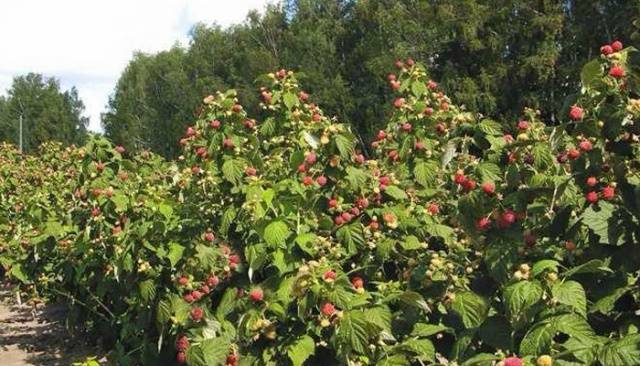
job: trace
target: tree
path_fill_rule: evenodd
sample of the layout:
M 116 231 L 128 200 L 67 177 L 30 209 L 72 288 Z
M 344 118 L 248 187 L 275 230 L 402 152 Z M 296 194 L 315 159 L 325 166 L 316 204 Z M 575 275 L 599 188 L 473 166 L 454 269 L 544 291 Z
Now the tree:
M 44 77 L 42 74 L 30 73 L 15 78 L 6 98 L 0 99 L 0 139 L 19 145 L 19 121 L 21 115 L 23 119 L 23 147 L 25 151 L 32 151 L 42 143 L 50 140 L 54 140 L 69 144 L 82 144 L 86 137 L 86 127 L 88 123 L 88 118 L 83 116 L 84 106 L 75 87 L 63 92 L 57 79 Z

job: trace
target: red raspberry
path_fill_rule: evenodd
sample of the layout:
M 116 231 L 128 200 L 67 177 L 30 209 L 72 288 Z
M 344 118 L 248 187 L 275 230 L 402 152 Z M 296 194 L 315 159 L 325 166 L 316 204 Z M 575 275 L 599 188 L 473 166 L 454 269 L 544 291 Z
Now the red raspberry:
M 119 145 L 115 147 L 115 151 L 121 154 L 122 154 L 126 151 L 124 147 L 120 145 Z
M 358 289 L 364 287 L 364 280 L 360 277 L 355 277 L 351 279 L 351 282 L 354 288 Z
M 427 206 L 427 210 L 430 214 L 435 215 L 439 213 L 439 205 L 436 203 L 430 203 L 428 207 Z
M 580 156 L 580 151 L 574 148 L 571 148 L 567 153 L 568 158 L 572 160 L 575 160 L 579 158 Z
M 479 231 L 484 231 L 489 229 L 491 225 L 491 220 L 487 217 L 481 217 L 476 223 L 476 229 L 481 230 Z
M 180 286 L 185 286 L 187 285 L 189 281 L 187 277 L 186 276 L 182 276 L 178 278 L 178 281 L 177 281 Z
M 204 314 L 203 310 L 199 307 L 196 307 L 191 310 L 191 317 L 195 322 L 199 322 L 202 318 Z
M 327 178 L 324 176 L 319 176 L 316 180 L 316 181 L 318 184 L 318 185 L 322 186 L 326 185 L 327 181 Z
M 518 129 L 524 131 L 522 130 L 527 130 L 529 126 L 527 121 L 526 120 L 522 120 L 518 122 Z
M 570 119 L 574 121 L 578 121 L 582 119 L 584 114 L 584 110 L 580 107 L 576 105 L 574 105 L 570 108 L 569 115 Z
M 432 90 L 435 90 L 438 86 L 438 85 L 435 81 L 429 80 L 427 84 L 427 87 Z
M 482 189 L 486 195 L 493 195 L 495 192 L 495 185 L 493 182 L 487 181 L 489 182 L 484 182 L 482 185 Z
M 201 299 L 203 295 L 200 291 L 196 290 L 193 290 L 191 294 L 194 300 L 197 301 Z
M 609 72 L 609 75 L 617 79 L 622 78 L 625 76 L 625 70 L 621 67 L 616 65 L 611 68 Z
M 336 310 L 334 305 L 333 304 L 329 302 L 326 302 L 322 304 L 321 309 L 322 314 L 326 316 L 330 316 L 334 314 L 335 310 Z
M 403 107 L 405 103 L 405 99 L 403 98 L 398 98 L 394 100 L 393 104 L 395 108 L 399 108 Z
M 615 52 L 619 51 L 623 49 L 623 45 L 622 42 L 618 41 L 614 41 L 611 45 L 611 47 Z
M 215 240 L 215 235 L 211 232 L 209 231 L 204 234 L 204 239 L 207 241 L 211 242 Z
M 608 186 L 610 185 L 606 186 L 602 189 L 602 198 L 605 200 L 610 200 L 614 198 L 615 196 L 615 188 L 612 186 Z
M 588 152 L 592 150 L 593 148 L 592 143 L 588 140 L 582 140 L 579 144 L 580 149 L 586 152 Z
M 178 337 L 176 341 L 176 350 L 179 351 L 184 351 L 189 347 L 189 343 L 188 339 L 186 335 L 182 335 Z
M 219 280 L 217 276 L 213 275 L 211 275 L 207 280 L 207 285 L 211 287 L 214 287 L 218 285 L 219 284 Z
M 402 126 L 403 131 L 406 132 L 410 132 L 412 129 L 412 125 L 409 123 L 404 123 Z
M 468 179 L 462 184 L 465 191 L 468 192 L 474 190 L 476 187 L 476 181 L 472 179 Z
M 517 357 L 513 356 L 515 357 L 509 357 L 504 360 L 504 366 L 523 366 L 523 363 L 521 359 Z
M 380 130 L 377 135 L 377 139 L 380 140 L 384 140 L 386 137 L 386 132 L 381 130 Z
M 333 208 L 337 207 L 338 204 L 338 200 L 334 198 L 333 198 L 328 201 L 328 206 L 329 208 Z
M 379 179 L 379 183 L 383 185 L 388 186 L 390 183 L 390 178 L 386 176 L 381 176 Z
M 514 211 L 510 210 L 507 210 L 502 214 L 501 219 L 502 223 L 506 224 L 505 225 L 505 226 L 509 226 L 515 222 L 516 220 L 516 215 Z
M 317 159 L 317 157 L 315 153 L 311 152 L 305 157 L 305 161 L 308 165 L 312 165 L 316 163 Z
M 248 176 L 255 176 L 257 172 L 257 170 L 253 167 L 247 167 L 245 170 L 245 174 Z
M 180 364 L 184 364 L 186 361 L 186 353 L 181 351 L 177 353 L 176 358 L 176 362 Z
M 310 176 L 305 176 L 302 181 L 302 183 L 306 186 L 308 186 L 313 184 L 313 178 Z
M 613 48 L 609 45 L 605 45 L 600 48 L 600 50 L 601 54 L 606 56 L 614 52 Z
M 209 124 L 212 128 L 216 129 L 220 128 L 221 124 L 222 123 L 218 120 L 211 120 Z
M 594 187 L 597 183 L 597 179 L 594 177 L 588 177 L 586 181 L 586 185 L 590 187 Z
M 251 290 L 249 294 L 249 298 L 254 302 L 258 302 L 262 301 L 264 296 L 263 291 L 262 289 L 258 288 Z
M 184 295 L 184 300 L 188 303 L 192 303 L 194 302 L 194 298 L 192 294 L 189 293 L 189 294 Z
M 324 273 L 323 278 L 324 280 L 330 282 L 330 281 L 334 281 L 337 277 L 337 275 L 335 271 L 331 270 L 328 270 Z
M 598 196 L 597 192 L 593 191 L 586 193 L 585 197 L 588 202 L 593 204 L 594 203 L 598 202 Z
M 459 185 L 460 185 L 464 184 L 467 180 L 467 179 L 462 170 L 459 170 L 455 173 L 454 178 L 454 182 Z

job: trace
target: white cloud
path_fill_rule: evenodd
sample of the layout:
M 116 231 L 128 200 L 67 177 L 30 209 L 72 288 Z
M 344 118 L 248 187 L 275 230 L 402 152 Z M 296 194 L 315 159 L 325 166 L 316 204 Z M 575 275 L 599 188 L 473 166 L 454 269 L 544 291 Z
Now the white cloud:
M 195 22 L 216 23 L 225 26 L 243 21 L 248 11 L 252 9 L 263 10 L 266 3 L 273 0 L 112 0 L 108 1 L 78 0 L 22 0 L 18 1 L 0 1 L 0 94 L 9 88 L 12 77 L 29 72 L 37 72 L 59 78 L 63 87 L 68 88 L 75 84 L 87 108 L 86 114 L 91 117 L 90 130 L 100 130 L 99 116 L 107 102 L 119 75 L 130 59 L 134 51 L 153 52 L 169 48 L 176 42 L 187 43 L 187 32 Z

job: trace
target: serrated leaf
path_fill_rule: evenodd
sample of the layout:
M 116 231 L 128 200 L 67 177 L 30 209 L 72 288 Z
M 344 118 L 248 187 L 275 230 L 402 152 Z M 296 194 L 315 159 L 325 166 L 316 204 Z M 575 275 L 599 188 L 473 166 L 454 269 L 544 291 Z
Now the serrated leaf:
M 295 94 L 288 92 L 287 92 L 283 94 L 283 101 L 286 107 L 290 110 L 299 104 L 299 100 L 297 96 Z
M 412 352 L 415 353 L 417 358 L 422 361 L 431 361 L 435 360 L 435 348 L 432 342 L 428 339 L 424 338 L 422 339 L 410 338 L 402 343 L 402 348 L 406 348 Z
M 540 273 L 541 275 L 544 271 L 548 270 L 552 272 L 557 272 L 557 267 L 558 269 L 559 264 L 557 261 L 553 260 L 541 260 L 533 264 L 531 271 L 531 277 L 537 277 Z
M 440 324 L 436 324 L 416 323 L 410 335 L 418 337 L 428 337 L 439 333 L 446 332 L 451 332 L 452 328 Z
M 414 81 L 413 81 L 411 85 L 411 90 L 414 96 L 419 97 L 426 93 L 427 92 L 427 88 L 423 80 L 419 79 Z
M 307 335 L 302 335 L 304 336 L 298 338 L 289 348 L 287 351 L 289 358 L 292 362 L 293 366 L 302 366 L 307 359 L 311 356 L 315 354 L 315 344 L 314 339 Z
M 548 353 L 551 347 L 556 330 L 552 322 L 548 321 L 542 321 L 530 329 L 523 338 L 520 344 L 520 353 L 523 355 L 536 355 Z
M 207 366 L 211 366 L 226 365 L 226 359 L 229 353 L 229 342 L 225 339 L 221 337 L 216 338 L 212 338 L 206 339 L 201 342 L 200 346 Z
M 245 165 L 240 162 L 232 159 L 228 159 L 223 163 L 222 170 L 224 178 L 230 182 L 235 184 L 239 182 L 243 174 L 243 165 Z
M 602 201 L 597 205 L 591 205 L 583 212 L 582 219 L 586 226 L 595 234 L 599 237 L 601 243 L 605 244 L 618 245 L 618 240 L 621 234 L 617 228 L 616 223 L 612 222 L 613 216 L 614 206 L 607 202 Z
M 581 284 L 575 281 L 557 282 L 552 288 L 552 295 L 559 303 L 567 305 L 576 309 L 581 315 L 586 316 L 587 304 L 585 291 Z
M 425 187 L 433 187 L 436 181 L 438 169 L 439 168 L 438 164 L 434 161 L 423 161 L 418 163 L 417 163 L 414 169 L 414 176 L 417 182 L 421 185 Z
M 452 308 L 461 318 L 466 328 L 475 328 L 481 325 L 487 317 L 489 309 L 489 304 L 487 300 L 481 296 L 471 291 L 467 291 L 463 292 L 455 293 L 455 297 L 452 303 Z
M 172 242 L 170 243 L 169 244 L 169 250 L 166 256 L 169 261 L 171 265 L 171 267 L 175 267 L 178 262 L 182 257 L 185 247 L 177 243 L 173 242 Z
M 150 279 L 139 282 L 139 284 L 138 284 L 141 297 L 142 298 L 144 302 L 148 302 L 155 298 L 156 294 L 156 285 L 154 281 Z
M 384 192 L 385 194 L 391 197 L 396 200 L 403 200 L 407 199 L 407 195 L 405 191 L 397 187 L 397 186 L 392 185 L 385 188 Z
M 609 343 L 601 348 L 597 355 L 598 359 L 602 365 L 611 366 L 617 366 L 640 365 L 640 334 L 632 334 L 614 342 Z
M 406 236 L 404 241 L 402 243 L 401 241 L 401 246 L 406 250 L 413 250 L 422 249 L 423 247 L 419 240 L 416 236 L 410 235 Z
M 504 290 L 504 296 L 507 307 L 507 313 L 513 318 L 521 316 L 529 308 L 541 300 L 544 293 L 542 286 L 537 279 L 533 281 L 519 281 L 508 286 Z
M 286 239 L 291 235 L 291 231 L 286 223 L 280 220 L 275 220 L 266 226 L 264 232 L 263 237 L 266 243 L 272 246 L 277 246 L 286 244 Z
M 346 160 L 351 158 L 353 154 L 354 150 L 354 140 L 342 134 L 335 135 L 335 142 L 341 157 Z
M 490 181 L 493 182 L 499 182 L 502 178 L 502 174 L 501 170 L 499 166 L 493 163 L 489 162 L 481 162 L 476 168 L 476 173 L 479 177 L 482 182 Z

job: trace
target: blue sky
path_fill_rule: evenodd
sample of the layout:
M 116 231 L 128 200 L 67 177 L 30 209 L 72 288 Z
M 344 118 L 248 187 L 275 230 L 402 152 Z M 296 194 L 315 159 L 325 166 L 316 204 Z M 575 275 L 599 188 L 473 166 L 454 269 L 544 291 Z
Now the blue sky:
M 111 0 L 107 1 L 81 0 L 22 0 L 18 1 L 0 1 L 0 93 L 5 94 L 14 76 L 30 72 L 37 72 L 58 78 L 65 89 L 75 85 L 86 107 L 86 114 L 90 119 L 90 130 L 100 131 L 100 114 L 104 110 L 118 78 L 134 51 L 153 52 L 169 48 L 177 42 L 187 45 L 189 29 L 197 22 L 208 24 L 215 23 L 224 26 L 244 21 L 247 12 L 252 9 L 263 10 L 268 0 Z

